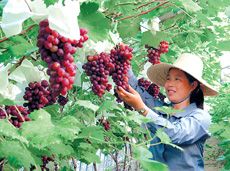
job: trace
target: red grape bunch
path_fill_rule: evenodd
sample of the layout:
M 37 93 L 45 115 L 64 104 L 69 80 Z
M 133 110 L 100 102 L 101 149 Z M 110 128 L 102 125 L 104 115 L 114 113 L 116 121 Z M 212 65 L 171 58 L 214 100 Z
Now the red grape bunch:
M 157 99 L 157 98 L 161 100 L 161 101 L 165 101 L 163 100 L 167 97 L 162 94 L 163 93 L 158 92 L 160 91 L 160 87 L 159 86 L 155 84 L 150 82 L 150 81 L 143 79 L 145 78 L 141 78 L 139 79 L 138 80 L 138 85 L 142 87 L 151 95 L 155 98 Z
M 95 95 L 98 95 L 100 98 L 105 92 L 105 90 L 110 91 L 112 87 L 112 85 L 110 84 L 108 84 L 108 80 L 107 76 L 108 76 L 112 68 L 114 68 L 114 64 L 112 64 L 112 62 L 110 58 L 110 55 L 103 52 L 98 55 L 90 56 L 87 57 L 88 62 L 82 66 L 83 70 L 84 68 L 87 75 L 87 76 L 91 76 L 90 80 L 92 84 L 92 89 Z
M 146 46 L 148 45 L 144 46 L 149 50 L 147 50 L 148 54 L 147 53 L 148 61 L 153 64 L 157 64 L 161 62 L 160 61 L 161 53 L 167 53 L 168 51 L 169 43 L 165 41 L 162 40 L 158 46 L 158 49 L 155 48 L 151 46 Z
M 54 90 L 49 87 L 49 85 L 48 81 L 44 80 L 42 80 L 40 84 L 40 82 L 32 82 L 27 85 L 29 86 L 25 88 L 25 95 L 23 96 L 24 100 L 29 101 L 23 104 L 24 107 L 28 107 L 28 113 L 30 113 L 34 111 L 49 105 L 51 105 L 55 103 L 57 99 L 57 97 L 53 97 L 52 95 L 54 91 Z
M 132 52 L 133 48 L 128 46 L 129 45 L 119 45 L 119 48 L 112 49 L 111 52 L 111 58 L 113 63 L 115 67 L 110 71 L 110 77 L 111 75 L 114 82 L 117 86 L 121 86 L 124 89 L 128 89 L 128 80 L 129 78 L 128 73 L 130 66 L 130 62 L 133 56 Z
M 66 103 L 70 100 L 68 98 L 61 95 L 59 95 L 58 98 L 58 103 L 62 106 L 66 105 Z
M 4 119 L 8 118 L 8 119 L 16 128 L 20 128 L 22 124 L 22 122 L 27 121 L 32 121 L 30 120 L 32 119 L 28 118 L 28 114 L 27 109 L 22 107 L 23 106 L 7 106 L 6 104 L 3 111 L 3 107 L 1 105 L 0 112 L 0 119 Z
M 48 67 L 47 73 L 50 77 L 49 81 L 52 89 L 54 89 L 53 96 L 66 95 L 67 91 L 71 89 L 74 82 L 74 77 L 76 74 L 76 66 L 74 62 L 74 58 L 72 55 L 76 52 L 76 48 L 79 47 L 79 48 L 83 47 L 84 42 L 88 40 L 87 29 L 83 28 L 80 29 L 80 40 L 75 40 L 69 39 L 59 34 L 57 31 L 50 29 L 48 20 L 46 19 L 39 23 L 40 28 L 38 32 L 37 41 L 37 47 L 39 47 L 39 53 L 41 54 L 42 60 L 46 62 Z
M 111 129 L 110 124 L 110 122 L 109 121 L 105 121 L 103 124 L 105 130 L 107 130 Z

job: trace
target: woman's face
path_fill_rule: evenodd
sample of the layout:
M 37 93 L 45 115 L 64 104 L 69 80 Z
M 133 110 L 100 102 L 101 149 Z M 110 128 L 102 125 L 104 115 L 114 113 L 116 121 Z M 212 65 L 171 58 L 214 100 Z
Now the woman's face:
M 187 98 L 191 91 L 195 89 L 197 87 L 192 83 L 193 84 L 189 84 L 189 82 L 187 78 L 183 72 L 178 69 L 171 69 L 168 74 L 167 79 L 165 83 L 165 87 L 166 93 L 170 101 L 174 103 L 177 103 Z

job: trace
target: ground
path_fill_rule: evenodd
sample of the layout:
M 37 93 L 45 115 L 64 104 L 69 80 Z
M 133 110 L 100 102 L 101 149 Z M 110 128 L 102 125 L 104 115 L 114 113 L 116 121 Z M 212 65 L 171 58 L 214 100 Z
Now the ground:
M 218 144 L 220 141 L 216 138 L 218 137 L 212 136 L 211 138 L 206 141 L 206 145 L 204 149 L 204 159 L 205 167 L 205 171 L 219 171 L 224 168 L 223 163 L 224 162 L 217 161 L 218 156 L 222 155 L 221 152 L 222 152 L 220 148 L 219 146 L 218 148 Z

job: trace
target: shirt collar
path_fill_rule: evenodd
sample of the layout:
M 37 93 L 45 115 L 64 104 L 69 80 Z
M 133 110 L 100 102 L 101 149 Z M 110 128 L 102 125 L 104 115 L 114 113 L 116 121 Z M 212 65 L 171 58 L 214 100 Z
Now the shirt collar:
M 186 115 L 192 111 L 197 108 L 197 107 L 196 103 L 191 103 L 191 104 L 183 109 L 181 109 L 185 111 L 181 113 L 175 113 L 173 116 L 177 118 L 185 117 Z M 160 112 L 160 113 L 165 114 L 167 114 L 161 111 Z M 172 106 L 172 104 L 168 105 L 171 106 Z

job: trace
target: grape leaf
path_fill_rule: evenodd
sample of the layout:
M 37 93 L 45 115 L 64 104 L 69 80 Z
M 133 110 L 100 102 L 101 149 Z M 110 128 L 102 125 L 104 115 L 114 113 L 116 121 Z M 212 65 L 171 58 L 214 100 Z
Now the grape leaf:
M 111 109 L 112 110 L 113 109 L 117 109 L 117 108 L 112 101 L 109 101 L 107 100 L 103 102 L 101 106 L 100 104 L 100 108 L 99 106 L 98 111 L 108 110 Z
M 78 17 L 79 26 L 82 28 L 83 27 L 88 29 L 88 34 L 90 39 L 94 40 L 95 42 L 109 39 L 109 32 L 108 32 L 111 27 L 109 22 L 101 13 L 97 11 L 99 6 L 98 5 L 98 4 L 92 2 L 86 3 L 85 2 L 80 6 L 81 11 Z
M 156 48 L 158 48 L 159 43 L 163 40 L 168 41 L 167 34 L 164 33 L 159 31 L 156 31 L 156 34 L 154 35 L 150 32 L 146 31 L 148 32 L 144 32 L 142 37 L 141 38 L 141 44 L 143 45 L 147 45 L 152 46 Z
M 1 93 L 0 96 L 0 105 L 5 105 L 14 106 L 15 104 L 13 103 L 15 102 L 9 99 L 5 99 Z
M 7 158 L 9 163 L 12 165 L 17 166 L 22 166 L 28 169 L 29 169 L 31 165 L 36 165 L 36 163 L 34 159 L 31 155 L 29 151 L 23 146 L 22 145 L 19 141 L 4 141 L 0 143 L 0 158 Z
M 120 24 L 118 26 L 118 30 L 121 38 L 124 38 L 122 39 L 129 37 L 136 37 L 139 30 L 141 19 L 139 18 L 133 23 L 132 23 L 128 20 L 129 21 L 124 21 Z
M 95 112 L 99 107 L 99 106 L 92 104 L 93 103 L 88 100 L 79 100 L 75 103 L 81 106 L 85 106 L 83 107 L 88 108 L 94 111 Z
M 230 41 L 229 40 L 223 41 L 225 40 L 221 41 L 215 46 L 218 48 L 223 51 L 230 51 Z
M 137 159 L 141 164 L 142 168 L 144 168 L 146 170 L 163 171 L 167 171 L 168 169 L 167 170 L 167 165 L 164 164 L 153 160 L 151 160 L 152 156 L 152 153 L 146 148 L 142 147 L 132 146 L 133 154 L 133 158 Z
M 104 142 L 104 129 L 102 127 L 94 126 L 90 126 L 92 127 L 87 127 L 82 129 L 81 131 L 83 131 L 76 137 L 81 138 L 88 138 L 91 142 L 102 143 Z
M 21 133 L 22 131 L 22 135 L 28 139 L 28 140 L 39 148 L 41 148 L 41 149 L 46 146 L 49 146 L 50 144 L 60 142 L 60 140 L 58 136 L 59 132 L 55 128 L 54 124 L 52 123 L 50 115 L 45 111 L 45 110 L 41 109 L 40 110 L 32 112 L 29 117 L 33 119 L 33 121 L 23 123 Z
M 55 130 L 60 133 L 63 138 L 67 141 L 68 140 L 72 140 L 80 130 L 79 126 L 80 124 L 79 122 L 75 117 L 71 116 L 66 116 L 64 117 L 59 121 L 55 124 Z
M 56 144 L 52 144 L 49 149 L 50 149 L 50 153 L 52 154 L 56 154 L 69 155 L 74 151 L 72 147 L 69 145 L 68 145 L 61 143 L 54 143 Z
M 34 47 L 28 43 L 22 43 L 17 45 L 11 46 L 9 47 L 9 51 L 12 57 L 13 56 L 19 57 L 21 56 L 25 56 L 26 52 L 32 50 L 30 49 L 34 49 Z
M 187 11 L 188 9 L 188 12 L 195 12 L 202 9 L 199 5 L 191 0 L 180 0 L 184 6 Z
M 27 138 L 26 140 L 23 136 L 22 137 L 18 131 L 19 131 L 19 130 L 13 126 L 10 122 L 5 119 L 0 119 L 0 134 L 5 136 L 10 137 L 13 139 L 17 139 L 24 143 L 28 144 Z

